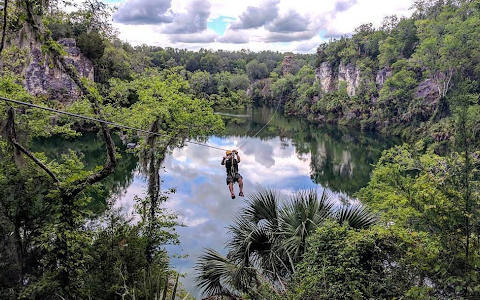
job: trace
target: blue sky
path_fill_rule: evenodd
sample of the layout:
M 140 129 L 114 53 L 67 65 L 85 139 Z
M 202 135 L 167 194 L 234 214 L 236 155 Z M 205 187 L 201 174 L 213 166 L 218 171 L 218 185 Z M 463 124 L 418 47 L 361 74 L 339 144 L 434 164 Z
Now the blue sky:
M 207 29 L 208 28 L 214 31 L 219 35 L 224 35 L 229 23 L 234 20 L 236 19 L 232 17 L 222 16 L 220 16 L 216 18 L 208 21 L 207 25 Z
M 376 27 L 380 26 L 384 17 L 390 15 L 409 16 L 413 0 L 395 1 L 373 0 L 329 0 L 321 1 L 299 0 L 174 0 L 102 0 L 119 8 L 113 15 L 113 21 L 121 39 L 136 45 L 142 44 L 183 48 L 195 50 L 200 48 L 234 50 L 248 49 L 253 51 L 268 50 L 303 52 L 314 52 L 320 43 L 327 41 L 331 38 L 351 34 L 355 28 L 365 23 L 373 23 Z

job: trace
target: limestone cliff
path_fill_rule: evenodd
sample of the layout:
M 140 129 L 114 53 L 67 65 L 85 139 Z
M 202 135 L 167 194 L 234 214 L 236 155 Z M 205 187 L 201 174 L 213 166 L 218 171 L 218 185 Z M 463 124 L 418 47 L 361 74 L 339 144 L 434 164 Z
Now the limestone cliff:
M 328 62 L 323 62 L 316 68 L 315 73 L 316 81 L 320 83 L 322 93 L 329 93 L 338 90 L 343 81 L 346 87 L 347 92 L 350 97 L 355 96 L 362 82 L 368 84 L 374 82 L 378 91 L 380 91 L 386 82 L 393 74 L 392 69 L 387 67 L 382 68 L 372 75 L 363 74 L 358 66 L 350 63 L 348 64 L 341 62 L 335 70 Z M 418 82 L 413 94 L 408 112 L 402 115 L 400 120 L 406 122 L 410 122 L 414 117 L 427 119 L 433 115 L 440 99 L 437 86 L 432 79 L 427 78 Z M 359 115 L 353 110 L 347 110 L 343 112 L 346 120 L 354 119 Z M 372 103 L 376 103 L 376 97 L 371 98 Z M 321 115 L 316 119 L 321 120 Z
M 342 63 L 340 63 L 338 71 L 338 82 L 346 82 L 347 92 L 350 97 L 355 96 L 356 90 L 359 87 L 360 83 L 360 71 L 358 67 L 350 63 L 346 65 Z
M 65 72 L 59 67 L 52 63 L 48 63 L 49 59 L 41 50 L 40 47 L 32 47 L 30 54 L 30 64 L 24 69 L 25 87 L 32 95 L 46 95 L 62 102 L 70 102 L 78 98 L 80 94 L 75 84 Z M 67 63 L 71 63 L 74 65 L 81 76 L 93 80 L 94 78 L 94 72 L 93 63 L 81 53 L 80 49 L 77 47 L 74 39 L 63 39 L 58 42 L 65 48 L 68 55 L 66 58 Z
M 333 91 L 336 90 L 336 78 L 334 74 L 333 70 L 331 66 L 328 62 L 323 62 L 315 71 L 315 80 L 320 82 L 321 88 L 324 93 L 328 93 Z
M 316 80 L 320 82 L 322 91 L 325 93 L 329 93 L 338 89 L 341 82 L 345 82 L 347 90 L 349 96 L 355 96 L 357 88 L 359 87 L 361 79 L 361 73 L 359 68 L 355 65 L 350 63 L 348 64 L 341 63 L 338 67 L 338 71 L 334 71 L 331 65 L 327 62 L 323 62 L 320 67 L 316 68 L 315 74 Z
M 12 39 L 4 53 L 0 65 L 1 70 L 11 70 L 22 78 L 24 87 L 31 95 L 38 96 L 43 96 L 49 99 L 54 99 L 64 103 L 70 103 L 77 99 L 80 95 L 78 88 L 60 66 L 55 63 L 48 55 L 42 51 L 41 44 L 33 38 L 31 33 L 24 28 L 16 38 Z M 76 68 L 81 76 L 93 81 L 94 77 L 94 68 L 93 63 L 83 54 L 77 46 L 74 39 L 66 38 L 58 41 L 59 44 L 63 46 L 67 53 L 66 59 L 67 63 L 72 63 Z
M 383 68 L 377 72 L 376 77 L 376 84 L 379 89 L 381 89 L 383 86 L 386 80 L 391 76 L 392 76 L 392 70 L 389 68 L 385 67 Z

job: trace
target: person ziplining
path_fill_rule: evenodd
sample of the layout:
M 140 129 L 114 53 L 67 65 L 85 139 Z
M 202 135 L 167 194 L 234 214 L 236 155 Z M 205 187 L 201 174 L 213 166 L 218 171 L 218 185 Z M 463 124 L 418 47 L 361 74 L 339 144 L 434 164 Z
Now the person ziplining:
M 226 174 L 227 172 L 226 182 L 229 188 L 231 195 L 231 199 L 235 199 L 234 187 L 233 186 L 235 182 L 238 182 L 240 191 L 238 196 L 242 197 L 244 196 L 243 191 L 243 178 L 238 171 L 238 165 L 241 161 L 240 157 L 237 150 L 232 151 L 228 150 L 222 160 L 221 165 L 226 165 Z

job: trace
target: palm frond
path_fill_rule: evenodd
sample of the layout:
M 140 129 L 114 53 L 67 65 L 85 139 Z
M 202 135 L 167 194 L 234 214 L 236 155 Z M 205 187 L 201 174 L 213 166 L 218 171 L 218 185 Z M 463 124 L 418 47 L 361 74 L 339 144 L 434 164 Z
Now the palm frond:
M 233 296 L 237 297 L 238 291 L 244 292 L 249 289 L 249 288 L 256 279 L 256 272 L 252 267 L 248 267 L 242 264 L 237 264 L 228 257 L 223 256 L 214 250 L 212 249 L 206 249 L 200 257 L 195 267 L 198 275 L 196 278 L 197 287 L 204 289 L 203 294 L 210 296 L 220 295 Z
M 378 220 L 377 216 L 373 213 L 366 207 L 360 204 L 355 204 L 351 206 L 346 206 L 342 207 L 335 212 L 335 218 L 340 224 L 347 223 L 351 227 L 357 229 L 362 229 L 367 228 L 375 224 Z
M 260 188 L 257 192 L 252 194 L 248 195 L 247 200 L 247 207 L 242 210 L 240 214 L 241 216 L 250 221 L 256 223 L 261 222 L 262 220 L 273 226 L 277 224 L 278 216 L 279 197 L 278 193 L 274 190 L 270 189 Z
M 307 237 L 326 219 L 332 216 L 332 210 L 333 204 L 327 192 L 325 190 L 319 200 L 316 190 L 308 190 L 299 192 L 294 196 L 284 205 L 280 213 L 280 229 L 279 233 L 282 237 L 282 244 L 289 257 L 295 262 L 301 258 L 305 249 Z
M 249 264 L 250 256 L 255 253 L 259 255 L 266 251 L 269 251 L 272 247 L 272 233 L 267 225 L 260 223 L 254 223 L 239 216 L 238 215 L 233 225 L 229 226 L 229 231 L 231 238 L 228 244 L 230 251 L 229 255 L 236 261 L 242 261 L 247 265 Z

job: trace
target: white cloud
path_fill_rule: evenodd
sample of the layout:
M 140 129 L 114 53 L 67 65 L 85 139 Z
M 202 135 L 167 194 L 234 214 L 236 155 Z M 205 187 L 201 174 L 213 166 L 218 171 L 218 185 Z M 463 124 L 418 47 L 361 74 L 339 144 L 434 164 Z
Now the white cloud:
M 197 50 L 201 48 L 232 50 L 248 49 L 252 51 L 271 50 L 275 51 L 314 52 L 317 46 L 331 37 L 351 34 L 355 28 L 365 23 L 373 23 L 376 27 L 380 26 L 384 17 L 390 15 L 409 16 L 413 0 L 399 1 L 365 0 L 334 0 L 324 1 L 292 0 L 268 1 L 248 0 L 241 1 L 231 0 L 212 0 L 208 1 L 196 0 L 187 1 L 181 0 L 171 0 L 170 8 L 166 9 L 167 0 L 154 0 L 164 5 L 149 12 L 141 19 L 137 20 L 133 18 L 138 12 L 133 11 L 123 14 L 129 24 L 149 24 L 147 25 L 126 25 L 115 22 L 115 26 L 120 33 L 120 38 L 129 42 L 134 45 L 145 44 L 165 47 L 167 46 Z M 206 22 L 219 17 L 230 17 L 236 20 L 224 20 L 234 28 L 250 28 L 243 30 L 227 30 L 223 36 L 218 36 L 206 27 Z M 136 3 L 143 3 L 147 0 L 125 0 L 121 6 L 126 7 Z M 258 9 L 265 12 L 257 23 L 250 17 L 258 13 Z M 172 16 L 171 23 L 166 23 L 169 19 L 153 24 L 152 20 Z M 324 41 L 319 37 L 319 33 L 325 33 Z M 270 3 L 270 10 L 266 9 L 265 3 Z
M 214 31 L 210 30 L 204 30 L 204 31 L 196 33 L 188 34 L 175 34 L 169 35 L 169 37 L 170 41 L 174 42 L 189 43 L 210 43 L 215 41 L 218 36 Z
M 218 41 L 222 43 L 243 44 L 248 43 L 249 41 L 249 34 L 243 31 L 237 31 L 229 30 L 225 32 L 225 33 L 222 37 L 218 38 Z
M 171 34 L 192 34 L 199 33 L 207 29 L 207 20 L 210 14 L 210 10 L 211 6 L 209 2 L 204 0 L 192 0 L 188 5 L 187 9 L 185 13 L 175 14 L 174 18 L 172 23 L 165 26 L 163 32 Z
M 171 5 L 171 0 L 131 0 L 121 4 L 116 12 L 113 16 L 113 19 L 118 23 L 134 25 L 155 24 L 170 23 L 173 19 L 170 9 Z

